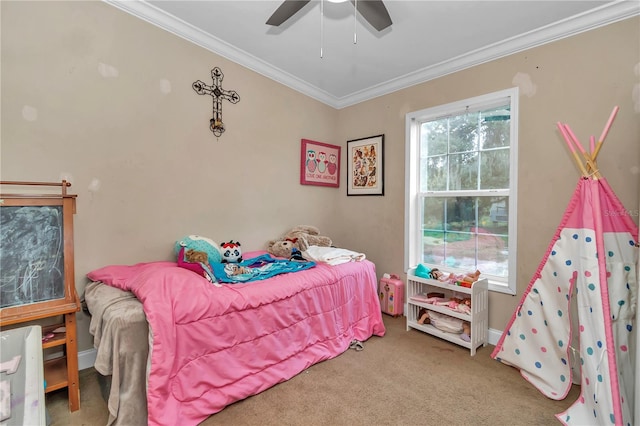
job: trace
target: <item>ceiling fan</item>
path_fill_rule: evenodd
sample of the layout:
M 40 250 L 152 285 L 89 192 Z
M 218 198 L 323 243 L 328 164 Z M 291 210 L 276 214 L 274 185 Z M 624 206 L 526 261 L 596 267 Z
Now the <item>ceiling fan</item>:
M 377 31 L 381 31 L 392 24 L 390 16 L 382 0 L 351 0 L 351 2 L 366 21 L 370 23 Z M 266 24 L 274 26 L 279 26 L 295 14 L 307 4 L 311 0 L 285 0 L 271 16 L 267 21 Z

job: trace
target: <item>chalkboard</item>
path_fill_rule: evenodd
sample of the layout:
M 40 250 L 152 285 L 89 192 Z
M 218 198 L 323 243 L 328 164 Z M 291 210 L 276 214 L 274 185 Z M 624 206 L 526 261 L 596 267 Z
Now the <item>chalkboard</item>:
M 5 206 L 0 209 L 0 308 L 65 298 L 64 249 L 64 227 L 62 206 Z
M 0 327 L 79 311 L 80 303 L 75 286 L 73 234 L 73 217 L 76 212 L 76 196 L 65 192 L 70 183 L 63 181 L 59 183 L 37 182 L 18 182 L 0 181 L 0 186 L 4 188 L 26 187 L 61 187 L 61 194 L 42 193 L 18 194 L 15 191 L 0 193 Z

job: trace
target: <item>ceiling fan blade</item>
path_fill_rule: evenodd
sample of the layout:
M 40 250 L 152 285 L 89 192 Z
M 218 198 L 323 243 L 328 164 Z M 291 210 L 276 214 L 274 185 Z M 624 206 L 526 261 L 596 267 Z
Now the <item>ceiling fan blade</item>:
M 388 12 L 382 0 L 357 0 L 357 10 L 376 30 L 380 31 L 393 24 Z M 356 0 L 351 0 L 351 3 L 356 4 Z
M 278 26 L 282 24 L 306 5 L 310 0 L 300 0 L 302 1 L 294 0 L 285 0 L 271 16 L 266 22 L 266 24 L 274 26 Z

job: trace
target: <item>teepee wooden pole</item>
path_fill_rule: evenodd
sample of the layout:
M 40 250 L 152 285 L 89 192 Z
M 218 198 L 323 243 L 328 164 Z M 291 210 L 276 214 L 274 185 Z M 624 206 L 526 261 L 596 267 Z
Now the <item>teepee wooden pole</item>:
M 568 124 L 563 124 L 568 134 L 580 151 L 587 164 L 591 170 L 591 172 L 598 178 L 602 178 L 595 164 L 592 160 L 591 156 L 586 152 L 583 146 L 577 137 L 571 129 Z
M 562 123 L 558 122 L 557 125 L 563 136 L 573 156 L 576 163 L 580 169 L 584 177 L 588 177 L 589 175 L 586 170 L 575 149 L 567 132 Z
M 592 159 L 595 161 L 603 143 L 614 120 L 619 110 L 619 106 L 615 106 L 612 111 L 608 120 L 601 134 L 597 144 L 595 150 L 592 154 Z
M 589 155 L 591 160 L 596 167 L 596 171 L 597 169 L 597 164 L 594 156 L 596 144 L 595 142 L 595 138 L 592 134 L 592 136 L 590 136 L 589 145 L 589 152 L 586 154 Z

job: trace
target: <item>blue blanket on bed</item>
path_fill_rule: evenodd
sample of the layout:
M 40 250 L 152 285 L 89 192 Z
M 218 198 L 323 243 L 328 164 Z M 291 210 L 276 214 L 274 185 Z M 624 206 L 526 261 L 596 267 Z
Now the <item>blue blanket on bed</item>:
M 315 266 L 315 262 L 305 261 L 293 261 L 285 259 L 277 259 L 268 254 L 264 254 L 253 258 L 250 258 L 238 263 L 215 263 L 211 264 L 214 276 L 217 281 L 223 283 L 242 283 L 259 280 L 263 280 L 279 274 L 294 272 L 304 270 Z

